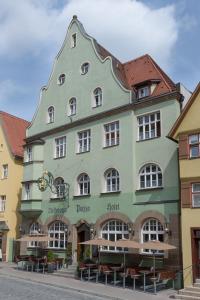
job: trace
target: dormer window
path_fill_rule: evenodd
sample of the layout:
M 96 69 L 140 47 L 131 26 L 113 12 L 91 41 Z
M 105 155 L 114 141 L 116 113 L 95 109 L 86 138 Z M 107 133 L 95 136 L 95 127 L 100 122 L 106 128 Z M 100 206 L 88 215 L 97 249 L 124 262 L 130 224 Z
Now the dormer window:
M 71 47 L 74 48 L 76 47 L 77 41 L 77 37 L 75 32 L 73 35 L 72 33 L 71 40 Z
M 148 97 L 150 94 L 150 87 L 148 86 L 144 86 L 139 88 L 138 89 L 138 99 L 145 98 L 143 97 Z

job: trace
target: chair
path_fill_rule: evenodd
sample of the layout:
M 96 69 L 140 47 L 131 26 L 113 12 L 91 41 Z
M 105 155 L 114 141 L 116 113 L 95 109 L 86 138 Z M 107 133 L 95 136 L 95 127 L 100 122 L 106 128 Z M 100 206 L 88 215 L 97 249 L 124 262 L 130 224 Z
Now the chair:
M 87 268 L 84 263 L 79 263 L 79 269 L 81 273 L 81 282 L 83 279 L 83 275 L 84 271 L 88 270 L 87 269 Z
M 131 278 L 132 280 L 133 278 L 133 290 L 135 290 L 135 283 L 137 279 L 139 279 L 141 275 L 137 272 L 135 268 L 129 268 L 128 273 Z
M 105 285 L 107 285 L 107 279 L 108 275 L 109 275 L 114 272 L 108 267 L 110 266 L 105 265 L 101 265 L 100 268 L 100 272 L 104 274 L 105 276 Z

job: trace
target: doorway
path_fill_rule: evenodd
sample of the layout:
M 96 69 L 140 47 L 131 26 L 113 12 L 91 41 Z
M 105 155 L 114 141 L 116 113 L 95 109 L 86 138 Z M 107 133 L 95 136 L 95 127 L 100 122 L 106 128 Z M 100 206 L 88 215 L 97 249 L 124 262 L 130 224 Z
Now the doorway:
M 78 262 L 84 259 L 85 257 L 85 252 L 86 248 L 85 245 L 82 245 L 79 243 L 84 242 L 90 239 L 90 228 L 88 224 L 86 223 L 84 223 L 77 227 L 77 258 Z
M 2 261 L 2 236 L 0 236 L 0 261 Z
M 192 253 L 193 275 L 193 280 L 195 283 L 195 280 L 200 278 L 200 228 L 194 228 L 196 229 L 192 229 L 191 235 L 192 241 Z

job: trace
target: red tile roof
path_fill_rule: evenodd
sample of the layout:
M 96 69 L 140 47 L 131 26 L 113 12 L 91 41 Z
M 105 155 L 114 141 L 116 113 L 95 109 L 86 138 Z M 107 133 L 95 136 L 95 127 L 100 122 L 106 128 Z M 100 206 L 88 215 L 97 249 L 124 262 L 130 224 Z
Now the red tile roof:
M 26 133 L 26 129 L 29 125 L 30 123 L 29 122 L 25 120 L 9 114 L 5 112 L 0 111 L 0 121 L 7 141 L 12 153 L 15 157 L 23 157 L 23 148 L 24 140 Z

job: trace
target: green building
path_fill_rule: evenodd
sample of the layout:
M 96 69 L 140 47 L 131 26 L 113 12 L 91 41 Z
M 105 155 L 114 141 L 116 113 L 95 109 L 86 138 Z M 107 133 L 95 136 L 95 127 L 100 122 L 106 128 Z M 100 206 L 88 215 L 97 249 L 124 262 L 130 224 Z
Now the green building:
M 66 257 L 66 244 L 71 243 L 74 263 L 84 257 L 84 248 L 78 243 L 96 236 L 100 236 L 112 240 L 128 237 L 137 241 L 160 240 L 175 245 L 177 250 L 167 253 L 156 253 L 165 259 L 165 264 L 176 269 L 180 268 L 179 211 L 179 193 L 177 147 L 166 136 L 180 113 L 181 95 L 173 82 L 161 69 L 148 54 L 123 64 L 87 34 L 75 15 L 70 24 L 62 47 L 56 58 L 47 86 L 42 88 L 39 104 L 31 124 L 27 130 L 24 163 L 24 173 L 21 206 L 20 210 L 23 218 L 22 233 L 44 232 L 59 240 L 49 242 L 48 247 L 61 257 Z M 121 250 L 105 247 L 102 251 L 102 259 L 116 261 L 121 259 Z M 152 255 L 151 251 L 145 250 L 139 251 L 129 251 L 127 255 L 129 261 L 134 254 L 134 261 L 140 261 L 142 257 Z M 50 178 L 50 185 L 45 189 L 46 180 L 42 180 L 38 189 L 38 179 L 45 172 L 44 178 L 48 179 L 48 171 L 55 179 Z M 22 246 L 21 253 L 32 251 L 36 244 L 32 242 L 27 249 Z

